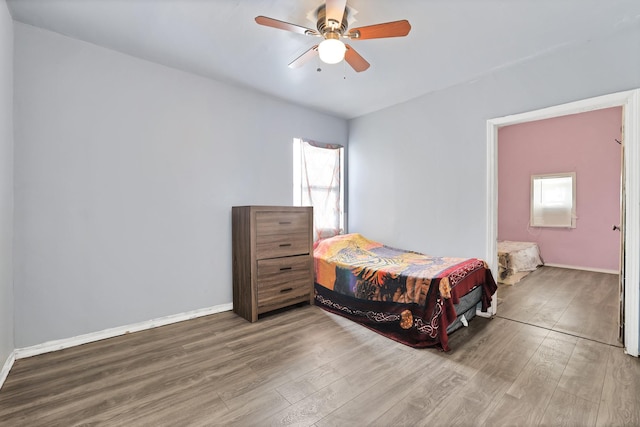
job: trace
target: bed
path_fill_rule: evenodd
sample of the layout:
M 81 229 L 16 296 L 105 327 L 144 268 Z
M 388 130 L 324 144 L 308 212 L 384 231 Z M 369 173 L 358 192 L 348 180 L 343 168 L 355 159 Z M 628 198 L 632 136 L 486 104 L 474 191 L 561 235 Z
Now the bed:
M 478 259 L 436 257 L 390 247 L 368 239 L 359 234 L 346 234 L 319 241 L 314 246 L 315 284 L 315 303 L 322 308 L 350 319 L 394 340 L 416 348 L 436 346 L 448 352 L 448 334 L 466 323 L 475 316 L 477 307 L 486 312 L 497 287 L 492 275 L 485 262 Z
M 500 241 L 498 244 L 498 282 L 502 284 L 512 285 L 517 283 L 528 274 L 536 269 L 543 264 L 538 245 L 534 242 Z

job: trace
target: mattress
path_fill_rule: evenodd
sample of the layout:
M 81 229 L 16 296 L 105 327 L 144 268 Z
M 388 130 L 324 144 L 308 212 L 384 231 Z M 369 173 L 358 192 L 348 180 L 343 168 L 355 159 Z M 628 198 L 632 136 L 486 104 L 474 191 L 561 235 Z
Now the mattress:
M 533 242 L 505 241 L 500 241 L 498 244 L 498 258 L 499 264 L 498 279 L 499 283 L 512 285 L 518 282 L 524 277 L 532 271 L 536 270 L 543 263 L 537 243 Z

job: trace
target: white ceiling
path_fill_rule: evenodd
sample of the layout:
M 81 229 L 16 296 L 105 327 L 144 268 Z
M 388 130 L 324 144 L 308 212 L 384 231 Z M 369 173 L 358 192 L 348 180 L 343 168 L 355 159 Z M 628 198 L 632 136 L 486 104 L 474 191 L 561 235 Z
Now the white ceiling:
M 575 44 L 583 43 L 640 24 L 640 0 L 350 0 L 347 5 L 357 11 L 351 28 L 408 18 L 413 28 L 407 37 L 356 41 L 349 42 L 372 66 L 366 71 L 357 74 L 346 64 L 326 65 L 315 59 L 300 69 L 289 69 L 286 65 L 317 42 L 316 38 L 257 25 L 253 18 L 262 15 L 312 28 L 316 23 L 307 18 L 322 4 L 322 0 L 7 0 L 14 20 L 50 30 L 151 61 L 256 90 L 344 118 L 353 118 L 434 91 L 469 81 L 498 69 Z

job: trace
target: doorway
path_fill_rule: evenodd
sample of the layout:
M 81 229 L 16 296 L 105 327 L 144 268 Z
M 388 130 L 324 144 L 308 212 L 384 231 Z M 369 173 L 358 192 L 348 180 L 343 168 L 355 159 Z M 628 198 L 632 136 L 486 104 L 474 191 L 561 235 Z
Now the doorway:
M 500 304 L 498 316 L 508 318 L 612 345 L 619 346 L 620 302 L 619 282 L 620 264 L 620 232 L 612 229 L 612 225 L 620 226 L 621 210 L 621 147 L 622 107 L 614 107 L 501 127 L 498 138 L 498 239 L 507 243 L 499 243 Z M 547 271 L 525 277 L 529 271 L 542 263 L 538 253 L 538 247 Z M 509 286 L 521 280 L 521 285 Z
M 525 113 L 493 119 L 487 121 L 487 240 L 486 257 L 495 276 L 497 272 L 498 196 L 497 155 L 498 129 L 505 126 L 619 106 L 623 107 L 624 160 L 623 169 L 625 195 L 623 201 L 623 216 L 626 220 L 626 225 L 623 229 L 621 237 L 624 249 L 622 278 L 624 285 L 622 296 L 624 300 L 624 339 L 626 353 L 638 357 L 640 306 L 640 168 L 640 89 L 574 102 Z M 492 312 L 495 312 L 497 301 L 494 301 Z

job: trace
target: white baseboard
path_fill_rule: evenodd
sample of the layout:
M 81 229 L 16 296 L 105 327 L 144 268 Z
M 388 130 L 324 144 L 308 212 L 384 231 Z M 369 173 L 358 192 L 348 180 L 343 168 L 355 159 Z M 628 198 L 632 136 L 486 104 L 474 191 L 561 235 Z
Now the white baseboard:
M 140 331 L 196 318 L 221 312 L 232 310 L 232 303 L 215 306 L 167 316 L 138 323 L 107 329 L 100 331 L 64 339 L 50 341 L 32 346 L 15 349 L 14 354 L 15 359 L 20 359 L 55 351 L 126 334 Z
M 621 273 L 617 270 L 604 269 L 594 268 L 588 267 L 574 266 L 559 264 L 549 263 L 545 263 L 544 266 L 562 268 L 587 271 L 603 273 L 612 274 L 619 274 Z
M 15 361 L 15 351 L 13 351 L 9 356 L 5 362 L 2 368 L 2 370 L 0 370 L 0 389 L 1 389 L 13 365 Z

